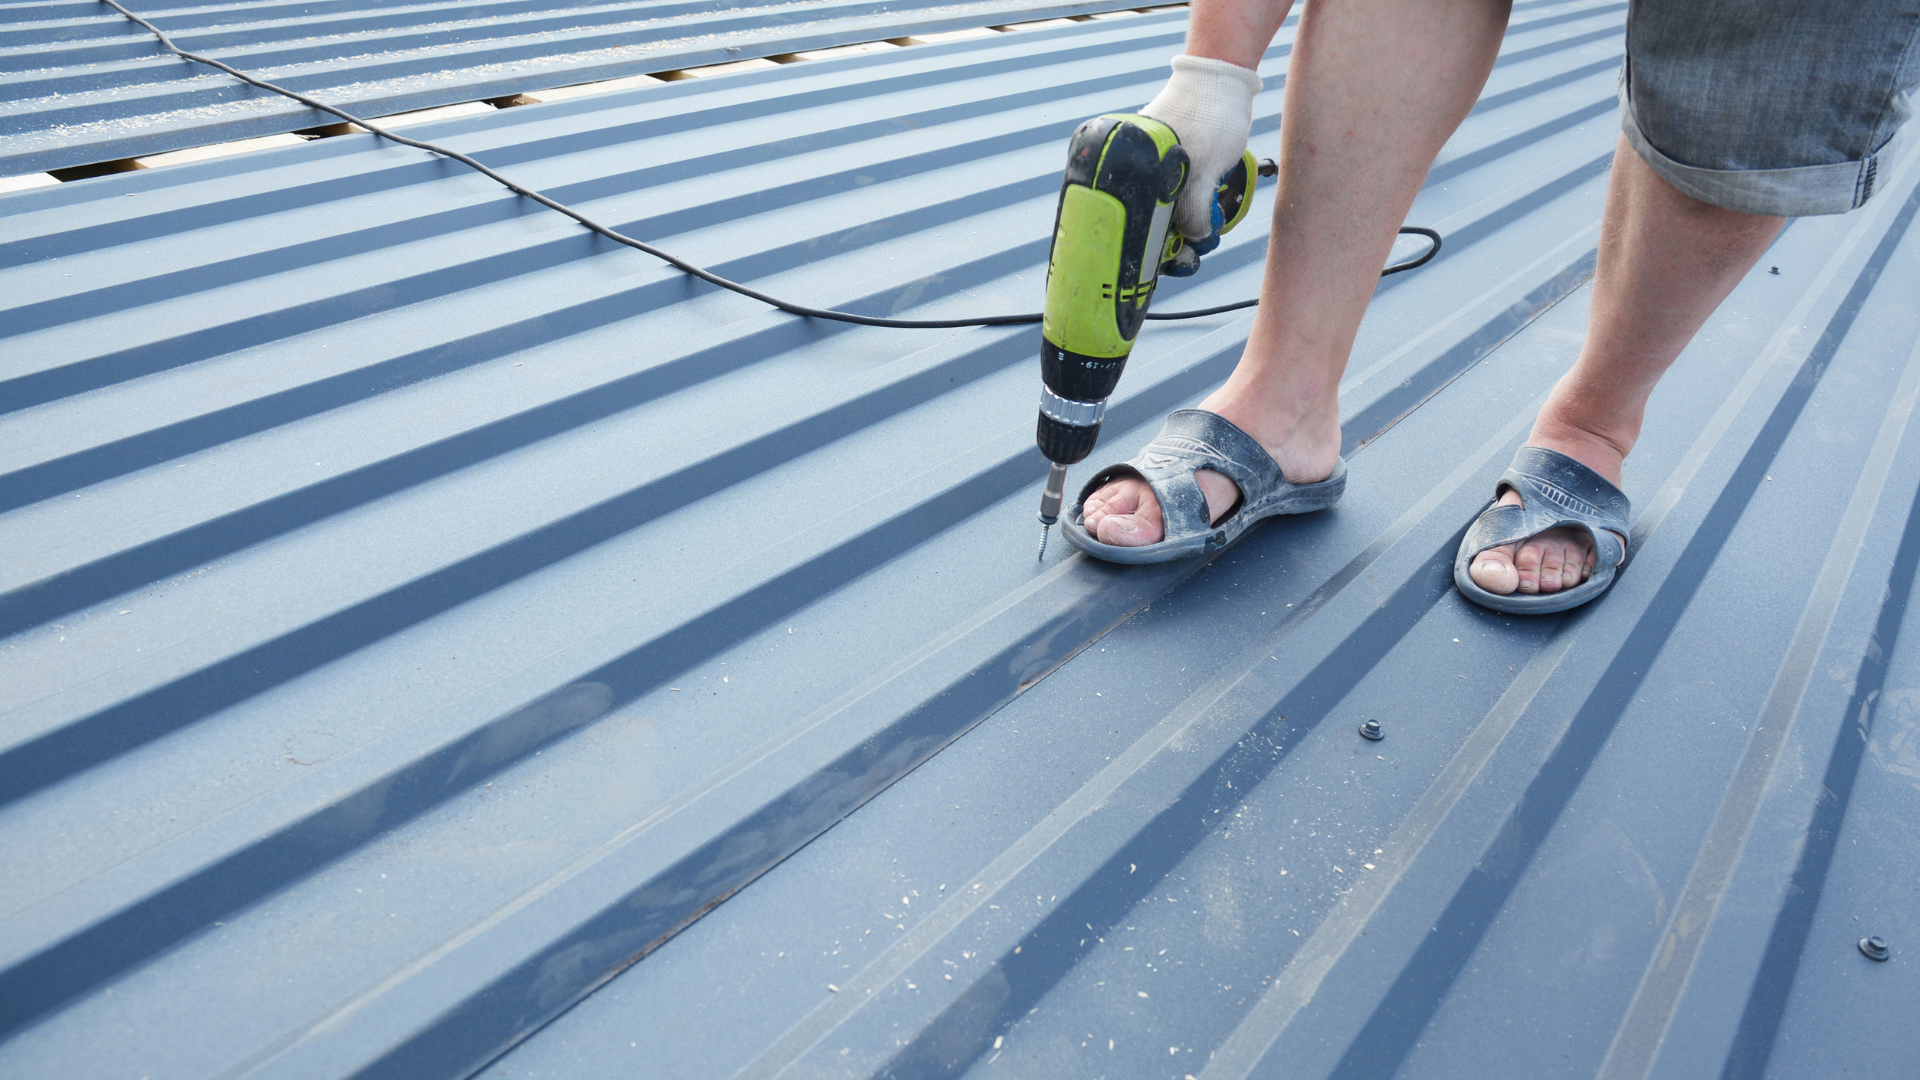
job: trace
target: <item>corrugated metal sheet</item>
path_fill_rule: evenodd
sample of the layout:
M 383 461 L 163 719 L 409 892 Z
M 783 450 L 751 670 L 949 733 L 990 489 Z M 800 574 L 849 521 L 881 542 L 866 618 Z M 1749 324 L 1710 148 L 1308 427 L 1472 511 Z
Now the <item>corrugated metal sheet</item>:
M 1141 0 L 979 0 L 965 4 L 923 0 L 753 0 L 499 0 L 428 3 L 246 1 L 133 9 L 166 30 L 181 48 L 208 56 L 367 117 L 566 86 L 910 35 L 1125 10 Z M 171 55 L 113 9 L 92 0 L 16 0 L 0 6 L 0 177 L 96 163 L 331 124 L 334 118 Z
M 0 837 L 10 861 L 0 935 L 0 1071 L 10 1076 L 1467 1076 L 1902 1076 L 1914 970 L 1920 651 L 1903 627 L 1920 553 L 1920 461 L 1907 430 L 1920 378 L 1920 168 L 1907 156 L 1863 211 L 1794 223 L 1669 374 L 1626 475 L 1637 510 L 1635 563 L 1605 601 L 1559 619 L 1508 619 L 1460 601 L 1447 584 L 1453 545 L 1579 344 L 1613 123 L 1621 4 L 1522 4 L 1483 101 L 1440 158 L 1411 218 L 1448 236 L 1430 268 L 1382 282 L 1343 388 L 1351 492 L 1335 512 L 1269 523 L 1209 562 L 1124 570 L 1055 550 L 1034 564 L 1033 329 L 908 332 L 810 325 L 708 289 L 526 207 L 459 167 L 359 136 L 4 197 L 5 320 Z M 1080 117 L 1146 100 L 1182 37 L 1177 13 L 793 67 L 464 119 L 420 129 L 721 271 L 807 302 L 944 317 L 1035 306 L 1064 137 Z M 1127 455 L 1231 368 L 1248 321 L 1228 315 L 1149 331 L 1116 398 L 1100 458 Z M 1214 304 L 1252 293 L 1262 245 L 1248 230 L 1160 303 Z M 1288 32 L 1267 59 L 1257 138 L 1272 144 Z M 1869 933 L 1893 944 L 1887 964 L 1854 948 Z

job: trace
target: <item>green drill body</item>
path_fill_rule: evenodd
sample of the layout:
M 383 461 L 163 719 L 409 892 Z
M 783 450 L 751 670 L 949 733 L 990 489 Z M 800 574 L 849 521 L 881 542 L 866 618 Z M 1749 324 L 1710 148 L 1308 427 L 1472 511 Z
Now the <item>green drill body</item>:
M 1095 446 L 1107 401 L 1116 386 L 1145 317 L 1163 265 L 1179 261 L 1187 241 L 1169 228 L 1175 201 L 1187 181 L 1188 160 L 1172 129 L 1159 121 L 1135 114 L 1107 114 L 1084 122 L 1073 134 L 1056 217 L 1046 286 L 1041 357 L 1043 392 L 1037 431 L 1038 446 L 1053 464 L 1040 509 L 1045 550 L 1046 528 L 1057 521 L 1063 496 L 1065 467 L 1085 459 Z M 1245 217 L 1257 175 L 1255 160 L 1248 153 L 1216 189 L 1220 234 Z

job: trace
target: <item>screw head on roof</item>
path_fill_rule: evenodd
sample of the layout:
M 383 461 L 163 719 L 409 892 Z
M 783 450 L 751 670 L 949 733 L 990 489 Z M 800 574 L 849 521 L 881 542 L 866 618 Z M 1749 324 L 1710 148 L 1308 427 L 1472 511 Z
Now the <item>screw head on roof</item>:
M 1771 266 L 1769 272 L 1770 274 L 1774 275 L 1778 275 L 1780 271 L 1778 266 Z
M 1367 740 L 1378 741 L 1384 738 L 1384 733 L 1379 722 L 1374 719 L 1368 719 L 1359 726 L 1359 733 Z
M 1876 935 L 1861 938 L 1858 943 L 1859 950 L 1871 960 L 1882 962 L 1887 961 L 1890 957 L 1890 949 L 1881 937 Z

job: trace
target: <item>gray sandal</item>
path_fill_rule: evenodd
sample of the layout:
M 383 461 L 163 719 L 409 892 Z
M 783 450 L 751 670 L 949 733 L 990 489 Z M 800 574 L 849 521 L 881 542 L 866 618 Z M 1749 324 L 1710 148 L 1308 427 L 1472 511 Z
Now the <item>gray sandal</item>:
M 1298 485 L 1285 482 L 1279 466 L 1255 440 L 1222 416 L 1192 408 L 1170 414 L 1159 437 L 1130 462 L 1109 466 L 1093 475 L 1061 520 L 1062 532 L 1073 546 L 1106 561 L 1136 564 L 1162 562 L 1218 550 L 1239 537 L 1250 526 L 1267 517 L 1316 511 L 1334 505 L 1345 491 L 1346 463 L 1340 460 L 1327 480 Z M 1116 478 L 1132 476 L 1146 481 L 1156 495 L 1166 527 L 1162 542 L 1140 547 L 1113 546 L 1100 542 L 1084 529 L 1083 510 L 1086 499 Z M 1193 473 L 1208 468 L 1226 475 L 1239 487 L 1241 498 L 1217 524 L 1209 522 L 1206 500 Z
M 1465 597 L 1485 607 L 1506 613 L 1541 614 L 1561 611 L 1584 604 L 1607 590 L 1627 560 L 1627 549 L 1615 535 L 1628 536 L 1629 499 L 1619 489 L 1591 469 L 1564 454 L 1544 448 L 1522 447 L 1496 487 L 1495 500 L 1472 524 L 1459 547 L 1454 568 L 1455 585 Z M 1474 558 L 1489 548 L 1518 543 L 1553 528 L 1571 525 L 1587 528 L 1595 547 L 1595 568 L 1588 580 L 1573 588 L 1547 594 L 1495 594 L 1477 585 L 1468 572 Z M 1497 505 L 1507 488 L 1520 493 L 1522 505 Z

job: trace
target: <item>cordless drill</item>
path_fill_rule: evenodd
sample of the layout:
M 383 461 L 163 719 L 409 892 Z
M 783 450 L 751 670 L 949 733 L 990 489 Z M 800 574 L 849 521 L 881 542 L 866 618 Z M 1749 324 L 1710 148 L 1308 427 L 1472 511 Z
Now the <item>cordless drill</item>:
M 1188 161 L 1171 127 L 1147 116 L 1109 113 L 1082 123 L 1073 135 L 1057 211 L 1046 284 L 1041 357 L 1043 388 L 1037 428 L 1038 447 L 1052 463 L 1038 515 L 1043 525 L 1040 556 L 1062 506 L 1066 468 L 1085 459 L 1094 448 L 1105 411 L 1145 317 L 1160 273 L 1187 275 L 1218 237 L 1245 217 L 1259 169 L 1249 152 L 1216 188 L 1214 236 L 1198 249 L 1169 227 L 1175 201 L 1187 181 Z

